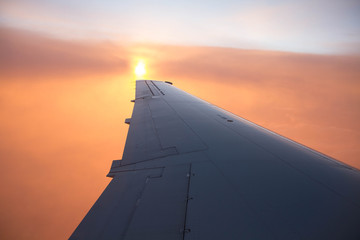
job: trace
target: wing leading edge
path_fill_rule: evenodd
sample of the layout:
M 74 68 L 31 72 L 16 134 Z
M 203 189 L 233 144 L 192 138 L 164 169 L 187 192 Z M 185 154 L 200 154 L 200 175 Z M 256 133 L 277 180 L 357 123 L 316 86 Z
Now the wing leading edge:
M 146 80 L 139 80 L 136 84 L 136 98 L 126 143 L 122 160 L 115 160 L 108 175 L 112 180 L 69 239 L 360 239 L 360 171 L 272 132 L 193 96 L 165 82 Z

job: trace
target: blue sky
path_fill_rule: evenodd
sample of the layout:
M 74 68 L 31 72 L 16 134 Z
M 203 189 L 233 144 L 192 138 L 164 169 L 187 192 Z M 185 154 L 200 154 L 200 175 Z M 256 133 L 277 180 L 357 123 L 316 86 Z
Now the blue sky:
M 24 0 L 14 0 L 0 2 L 0 22 L 4 25 L 43 32 L 60 38 L 108 40 L 123 43 L 134 43 L 141 42 L 180 45 L 214 46 L 253 49 L 260 49 L 329 54 L 360 54 L 360 1 L 356 0 L 335 1 L 315 0 L 293 1 L 170 1 L 158 0 L 142 1 L 138 0 L 126 1 L 104 0 L 84 1 Z

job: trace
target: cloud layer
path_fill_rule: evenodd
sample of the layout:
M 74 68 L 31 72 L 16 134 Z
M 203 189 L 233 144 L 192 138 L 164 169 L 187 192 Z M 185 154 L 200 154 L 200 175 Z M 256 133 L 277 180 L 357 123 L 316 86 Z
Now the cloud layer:
M 50 76 L 54 77 L 65 76 L 72 76 L 88 74 L 111 74 L 121 72 L 128 70 L 128 55 L 127 51 L 119 46 L 115 46 L 109 43 L 99 42 L 84 42 L 65 40 L 60 40 L 32 32 L 5 27 L 0 25 L 0 72 L 3 76 L 13 77 L 17 76 L 22 77 L 26 75 L 31 76 Z
M 287 53 L 283 52 L 231 49 L 226 48 L 157 46 L 151 45 L 152 52 L 148 53 L 148 59 L 155 59 L 150 68 L 155 70 L 149 74 L 155 79 L 163 79 L 172 80 L 179 86 L 194 94 L 222 107 L 302 143 L 350 164 L 360 167 L 359 157 L 360 126 L 357 120 L 360 116 L 360 83 L 360 56 L 337 56 Z
M 131 114 L 132 105 L 129 101 L 134 95 L 133 63 L 141 57 L 147 63 L 147 78 L 173 81 L 176 86 L 252 121 L 359 168 L 360 119 L 360 58 L 355 56 L 327 56 L 279 52 L 207 47 L 191 47 L 147 44 L 130 46 L 117 43 L 61 40 L 26 31 L 4 28 L 0 28 L 0 116 L 0 186 L 2 190 L 0 198 L 0 239 L 63 239 L 69 236 L 105 187 L 108 181 L 104 176 L 113 159 L 120 159 L 127 132 L 127 126 L 122 121 Z

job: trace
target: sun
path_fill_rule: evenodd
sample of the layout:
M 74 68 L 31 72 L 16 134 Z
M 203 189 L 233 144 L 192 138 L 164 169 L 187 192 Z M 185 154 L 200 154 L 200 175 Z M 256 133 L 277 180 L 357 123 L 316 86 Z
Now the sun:
M 142 60 L 140 60 L 135 68 L 135 71 L 134 71 L 137 77 L 143 77 L 145 74 L 146 73 L 145 64 Z

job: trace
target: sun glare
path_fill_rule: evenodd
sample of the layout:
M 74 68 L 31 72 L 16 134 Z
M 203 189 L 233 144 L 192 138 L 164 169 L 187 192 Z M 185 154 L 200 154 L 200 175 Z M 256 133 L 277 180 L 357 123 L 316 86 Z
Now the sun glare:
M 145 64 L 143 61 L 139 61 L 136 67 L 135 68 L 135 73 L 137 77 L 143 77 L 145 74 L 146 73 Z

